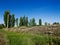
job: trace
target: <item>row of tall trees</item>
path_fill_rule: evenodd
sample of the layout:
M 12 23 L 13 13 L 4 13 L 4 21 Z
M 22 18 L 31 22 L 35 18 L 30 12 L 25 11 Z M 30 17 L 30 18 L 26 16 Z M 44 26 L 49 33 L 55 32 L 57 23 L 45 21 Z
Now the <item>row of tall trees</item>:
M 5 11 L 4 14 L 4 23 L 5 27 L 10 28 L 10 27 L 14 27 L 16 23 L 17 28 L 19 26 L 36 26 L 35 18 L 30 19 L 30 21 L 28 21 L 28 17 L 24 16 L 19 18 L 21 19 L 19 21 L 18 23 L 18 18 L 15 19 L 15 18 L 14 14 L 11 15 L 9 11 Z M 39 24 L 41 27 L 42 23 L 42 20 L 40 18 L 39 20 Z
M 29 26 L 36 26 L 35 19 L 33 17 L 31 20 L 30 18 Z
M 28 17 L 25 16 L 21 17 L 19 18 L 21 19 L 16 18 L 15 20 L 15 15 L 13 14 L 11 15 L 9 11 L 5 11 L 4 14 L 4 23 L 5 27 L 10 28 L 10 27 L 14 27 L 16 23 L 17 28 L 19 25 L 19 27 L 22 26 L 36 26 L 37 24 L 36 25 L 35 18 L 30 19 L 30 21 L 28 21 Z M 39 24 L 38 25 L 41 26 L 42 25 L 42 21 L 43 20 L 39 19 Z M 47 25 L 51 25 L 49 23 L 45 22 L 46 27 Z M 55 23 L 57 22 L 53 23 L 54 24 L 52 25 L 57 24 L 59 25 L 58 21 L 57 23 Z M 19 20 L 19 21 L 18 22 L 18 20 Z
M 4 14 L 4 21 L 5 27 L 10 28 L 10 27 L 14 27 L 15 25 L 15 18 L 13 13 L 11 16 L 9 11 L 5 11 Z
M 20 21 L 19 26 L 28 26 L 28 17 L 23 16 L 25 17 L 20 17 Z

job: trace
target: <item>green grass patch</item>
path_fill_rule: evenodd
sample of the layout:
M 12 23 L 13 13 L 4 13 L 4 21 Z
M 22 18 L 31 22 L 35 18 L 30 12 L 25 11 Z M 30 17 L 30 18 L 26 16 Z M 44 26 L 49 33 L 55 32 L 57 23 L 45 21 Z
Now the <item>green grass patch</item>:
M 12 32 L 1 30 L 0 31 L 0 32 L 4 33 L 6 36 L 7 45 L 48 45 L 49 41 L 49 40 L 54 43 L 55 43 L 56 40 L 57 41 L 57 39 L 55 40 L 53 37 L 54 36 L 42 35 L 38 34 L 26 33 L 20 33 Z M 59 43 L 60 45 L 60 42 L 58 42 Z M 50 39 L 49 39 L 49 38 L 50 38 Z M 57 44 L 57 42 L 56 43 Z

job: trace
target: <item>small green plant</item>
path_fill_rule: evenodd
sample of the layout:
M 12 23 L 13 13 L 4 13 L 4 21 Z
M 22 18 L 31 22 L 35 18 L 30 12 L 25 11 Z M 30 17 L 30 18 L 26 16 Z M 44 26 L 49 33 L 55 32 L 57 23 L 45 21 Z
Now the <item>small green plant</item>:
M 53 41 L 54 45 L 60 45 L 60 39 L 58 38 L 54 38 Z

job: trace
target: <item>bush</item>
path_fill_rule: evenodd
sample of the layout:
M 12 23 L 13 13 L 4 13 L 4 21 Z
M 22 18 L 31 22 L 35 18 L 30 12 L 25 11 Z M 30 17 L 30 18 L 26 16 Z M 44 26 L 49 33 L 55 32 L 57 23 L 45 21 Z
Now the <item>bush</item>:
M 0 24 L 0 29 L 4 28 L 5 27 L 4 24 Z
M 58 38 L 54 38 L 53 41 L 54 45 L 60 45 L 60 39 Z
M 53 25 L 59 25 L 59 22 L 54 22 Z

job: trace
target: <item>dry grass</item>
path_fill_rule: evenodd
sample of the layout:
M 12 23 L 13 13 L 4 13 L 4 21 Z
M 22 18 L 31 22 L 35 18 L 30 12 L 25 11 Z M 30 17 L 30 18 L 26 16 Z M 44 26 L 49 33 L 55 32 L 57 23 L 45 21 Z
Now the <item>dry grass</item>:
M 7 29 L 6 27 L 7 32 L 8 31 L 14 32 L 25 33 L 30 33 L 41 34 L 39 33 L 47 34 L 49 32 L 53 34 L 53 35 L 60 36 L 60 26 L 38 26 L 30 27 L 26 27 L 22 26 L 24 27 L 17 27 L 19 28 L 16 27 Z M 5 29 L 4 28 L 4 30 L 5 30 Z
M 4 34 L 0 32 L 0 45 L 6 45 L 5 35 Z

